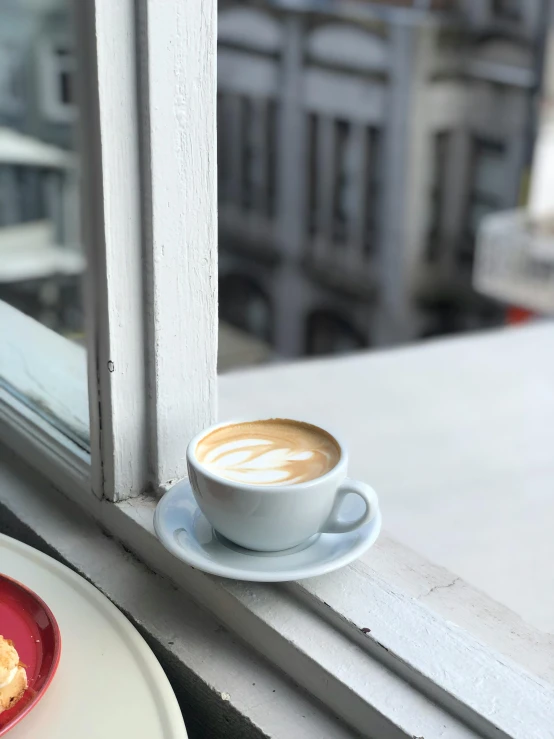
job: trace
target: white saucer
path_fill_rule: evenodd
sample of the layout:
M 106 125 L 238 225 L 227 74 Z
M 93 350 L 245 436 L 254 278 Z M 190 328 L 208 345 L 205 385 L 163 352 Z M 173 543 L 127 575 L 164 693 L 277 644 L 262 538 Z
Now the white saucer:
M 170 489 L 159 502 L 154 515 L 154 525 L 157 536 L 165 547 L 178 558 L 197 569 L 220 576 L 240 580 L 270 582 L 297 580 L 316 576 L 341 568 L 357 558 L 373 545 L 379 534 L 381 526 L 381 517 L 380 513 L 369 523 L 352 532 L 341 534 L 324 534 L 313 536 L 309 543 L 278 553 L 257 552 L 244 549 L 229 542 L 215 532 L 198 508 L 188 481 L 182 481 Z M 348 521 L 360 514 L 363 503 L 356 495 L 345 498 L 343 517 Z

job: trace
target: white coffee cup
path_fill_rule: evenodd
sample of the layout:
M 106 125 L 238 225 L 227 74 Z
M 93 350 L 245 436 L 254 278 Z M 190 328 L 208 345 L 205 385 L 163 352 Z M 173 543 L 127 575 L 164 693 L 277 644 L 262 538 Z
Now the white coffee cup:
M 319 477 L 301 483 L 269 486 L 237 482 L 215 474 L 199 461 L 196 455 L 197 444 L 208 434 L 219 428 L 245 421 L 233 421 L 215 425 L 203 431 L 191 440 L 187 449 L 187 463 L 190 483 L 198 506 L 216 531 L 232 542 L 248 549 L 262 551 L 278 551 L 296 547 L 320 532 L 338 534 L 353 531 L 372 520 L 378 511 L 378 500 L 375 491 L 365 483 L 347 478 L 347 451 L 336 435 L 332 434 L 340 450 L 339 461 L 331 470 Z M 345 521 L 340 518 L 340 510 L 345 497 L 351 493 L 360 497 L 365 505 L 364 512 L 354 520 Z

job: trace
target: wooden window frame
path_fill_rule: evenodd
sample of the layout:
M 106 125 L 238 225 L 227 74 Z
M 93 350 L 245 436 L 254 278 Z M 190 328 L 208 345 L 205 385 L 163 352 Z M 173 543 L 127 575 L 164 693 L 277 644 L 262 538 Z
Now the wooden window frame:
M 92 206 L 83 217 L 90 272 L 88 345 L 93 489 L 98 496 L 114 501 L 136 496 L 148 489 L 160 490 L 186 475 L 184 452 L 188 439 L 215 419 L 217 340 L 217 211 L 215 98 L 216 92 L 216 7 L 212 1 L 195 7 L 177 2 L 142 2 L 137 7 L 129 0 L 115 4 L 100 0 L 75 7 L 83 76 L 82 135 L 88 146 L 83 148 L 84 201 Z M 166 38 L 169 27 L 175 36 Z
M 372 570 L 361 562 L 324 578 L 293 584 L 252 584 L 219 579 L 182 565 L 158 543 L 152 528 L 157 494 L 186 475 L 184 451 L 189 438 L 216 416 L 217 295 L 216 210 L 216 0 L 186 3 L 181 0 L 92 0 L 75 4 L 80 70 L 86 83 L 81 86 L 84 230 L 89 262 L 87 352 L 91 439 L 89 451 L 70 440 L 5 387 L 0 387 L 0 440 L 30 461 L 154 570 L 167 576 L 215 614 L 219 620 L 337 715 L 350 729 L 365 736 L 396 737 L 472 737 L 545 737 L 554 723 L 554 689 L 497 651 L 513 637 L 509 623 L 503 633 L 494 606 L 485 596 L 457 594 L 459 579 L 407 552 L 385 537 Z M 430 610 L 424 600 L 442 589 L 449 608 Z M 496 647 L 491 647 L 483 634 L 495 631 Z M 529 659 L 542 660 L 534 642 Z M 65 369 L 62 361 L 58 383 L 62 389 Z M 462 619 L 465 630 L 449 622 Z

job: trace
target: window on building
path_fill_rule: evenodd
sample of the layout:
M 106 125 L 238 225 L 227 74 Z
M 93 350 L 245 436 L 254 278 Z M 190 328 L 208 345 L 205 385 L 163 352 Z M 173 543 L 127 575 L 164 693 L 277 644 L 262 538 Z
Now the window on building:
M 23 54 L 22 49 L 17 46 L 6 41 L 2 40 L 0 43 L 0 113 L 8 115 L 21 112 L 24 104 L 23 87 Z
M 332 245 L 332 249 L 339 249 L 353 242 L 360 248 L 361 258 L 366 261 L 376 250 L 378 234 L 378 216 L 380 207 L 379 190 L 381 167 L 381 135 L 378 127 L 356 123 L 347 119 L 333 119 L 317 114 L 310 114 L 308 120 L 308 174 L 307 178 L 308 204 L 307 233 L 312 238 Z
M 517 21 L 521 20 L 522 0 L 493 0 L 492 5 L 492 13 L 495 19 L 505 21 Z
M 502 142 L 491 138 L 475 137 L 472 146 L 472 161 L 470 173 L 465 223 L 466 225 L 458 255 L 460 263 L 472 265 L 473 261 L 476 234 L 480 223 L 485 216 L 506 207 L 505 194 L 506 185 L 505 180 L 506 175 L 505 164 L 506 145 Z
M 272 310 L 270 300 L 263 289 L 256 280 L 248 276 L 231 274 L 223 277 L 220 281 L 219 307 L 221 319 L 267 342 L 271 342 L 273 333 L 272 322 Z
M 58 123 L 69 123 L 75 120 L 76 114 L 76 105 L 74 87 L 75 63 L 72 47 L 67 39 L 53 39 L 44 43 L 39 56 L 42 100 L 42 113 L 48 121 Z
M 311 355 L 340 354 L 364 348 L 367 344 L 366 340 L 350 320 L 332 310 L 318 309 L 309 314 L 306 324 L 306 354 Z
M 271 219 L 275 216 L 276 206 L 276 191 L 277 103 L 269 98 L 240 95 L 229 92 L 221 92 L 218 96 L 218 179 L 220 202 L 226 206 L 230 205 L 246 216 L 253 214 L 260 219 Z
M 447 177 L 448 173 L 448 153 L 452 134 L 446 131 L 442 131 L 435 134 L 433 140 L 433 158 L 431 182 L 429 224 L 426 256 L 429 262 L 439 261 L 442 250 L 443 227 L 442 229 L 446 195 L 448 191 Z

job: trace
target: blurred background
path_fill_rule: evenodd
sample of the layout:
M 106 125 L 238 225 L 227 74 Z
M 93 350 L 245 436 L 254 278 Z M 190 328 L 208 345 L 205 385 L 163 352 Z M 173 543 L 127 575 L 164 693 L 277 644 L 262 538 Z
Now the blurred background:
M 219 9 L 218 133 L 219 151 L 220 370 L 293 357 L 342 353 L 498 326 L 529 317 L 529 312 L 507 295 L 490 296 L 474 288 L 476 233 L 486 216 L 524 204 L 538 125 L 550 0 L 419 0 L 408 1 L 276 0 L 240 2 L 220 1 Z M 81 280 L 86 267 L 79 234 L 79 170 L 73 33 L 67 0 L 2 0 L 0 7 L 0 298 L 75 341 L 84 342 Z

